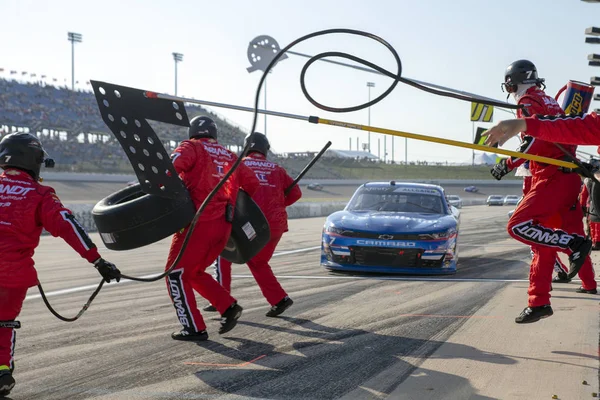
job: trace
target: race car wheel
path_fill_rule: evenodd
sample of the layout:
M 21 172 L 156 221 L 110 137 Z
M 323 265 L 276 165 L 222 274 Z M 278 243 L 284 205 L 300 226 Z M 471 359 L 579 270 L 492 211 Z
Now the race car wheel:
M 165 238 L 186 227 L 194 217 L 196 210 L 189 194 L 174 199 L 170 199 L 154 195 L 144 194 L 139 183 L 113 193 L 96 204 L 92 211 L 92 215 L 103 242 L 108 249 L 115 250 L 128 250 L 138 248 L 158 241 Z

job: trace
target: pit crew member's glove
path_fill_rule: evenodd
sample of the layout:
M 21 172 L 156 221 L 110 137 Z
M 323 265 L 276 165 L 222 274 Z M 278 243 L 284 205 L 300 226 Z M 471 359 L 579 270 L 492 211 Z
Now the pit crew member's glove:
M 497 180 L 501 180 L 504 176 L 511 172 L 511 168 L 509 167 L 507 163 L 507 159 L 503 159 L 493 167 L 490 171 L 493 177 L 497 179 Z
M 113 264 L 107 261 L 102 258 L 100 258 L 93 262 L 95 267 L 101 275 L 106 283 L 110 283 L 111 279 L 115 279 L 119 283 L 121 276 L 121 274 L 118 268 Z

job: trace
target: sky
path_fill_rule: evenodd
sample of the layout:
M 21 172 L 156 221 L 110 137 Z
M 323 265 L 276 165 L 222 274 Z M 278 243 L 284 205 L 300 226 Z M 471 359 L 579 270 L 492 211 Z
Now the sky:
M 574 0 L 502 0 L 411 0 L 279 1 L 105 0 L 98 2 L 55 0 L 46 2 L 27 0 L 0 0 L 0 68 L 29 72 L 71 80 L 71 45 L 67 40 L 67 31 L 81 33 L 84 41 L 75 47 L 75 78 L 81 82 L 96 80 L 174 94 L 174 52 L 183 53 L 183 61 L 178 66 L 178 95 L 204 100 L 252 107 L 261 72 L 247 73 L 249 41 L 260 35 L 270 35 L 282 47 L 308 33 L 331 28 L 347 28 L 365 31 L 382 37 L 396 49 L 402 59 L 402 76 L 474 93 L 500 100 L 507 99 L 500 87 L 506 66 L 523 57 L 535 63 L 540 77 L 546 78 L 547 93 L 553 96 L 569 80 L 589 81 L 591 76 L 600 76 L 600 69 L 587 66 L 587 54 L 600 52 L 600 47 L 584 43 L 584 32 L 587 27 L 600 25 L 600 5 Z M 370 108 L 372 126 L 471 142 L 474 123 L 470 122 L 470 103 L 437 96 L 400 84 L 389 96 Z M 306 80 L 309 93 L 320 102 L 333 107 L 358 105 L 368 101 L 367 81 L 376 83 L 370 94 L 372 98 L 386 90 L 392 80 L 382 76 L 317 62 L 308 70 Z M 268 116 L 266 133 L 275 152 L 316 151 L 331 139 L 334 149 L 356 149 L 357 137 L 361 146 L 368 141 L 369 133 Z M 278 64 L 267 80 L 267 109 L 276 111 L 367 124 L 368 109 L 340 114 L 320 110 L 306 100 L 300 88 L 300 72 L 307 59 L 292 55 Z M 405 139 L 388 136 L 371 133 L 371 152 L 383 158 L 384 142 L 389 159 L 414 161 L 423 160 L 455 163 L 470 160 L 471 150 L 409 139 L 405 148 Z M 344 51 L 366 59 L 392 71 L 398 70 L 391 54 L 378 43 L 350 35 L 330 35 L 301 43 L 291 50 L 312 55 L 327 51 Z M 246 131 L 251 128 L 253 114 L 220 108 L 211 108 Z M 513 117 L 509 112 L 494 112 L 494 122 Z M 514 138 L 503 147 L 516 150 L 518 142 Z M 264 118 L 260 116 L 257 131 L 264 131 Z M 599 102 L 593 102 L 591 108 L 600 108 Z

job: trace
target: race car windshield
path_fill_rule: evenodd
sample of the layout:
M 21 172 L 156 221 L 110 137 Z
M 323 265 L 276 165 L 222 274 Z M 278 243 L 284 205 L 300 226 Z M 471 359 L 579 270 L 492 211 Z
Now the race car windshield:
M 347 211 L 382 211 L 393 212 L 445 214 L 440 196 L 416 193 L 376 193 L 363 191 L 355 195 L 347 207 Z

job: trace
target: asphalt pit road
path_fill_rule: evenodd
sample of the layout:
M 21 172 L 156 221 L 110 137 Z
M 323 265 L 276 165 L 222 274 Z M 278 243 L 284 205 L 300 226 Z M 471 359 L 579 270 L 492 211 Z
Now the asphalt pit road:
M 380 334 L 361 329 L 348 329 L 325 326 L 310 320 L 286 317 L 287 324 L 270 325 L 252 322 L 238 323 L 264 329 L 259 333 L 260 341 L 247 338 L 226 338 L 239 343 L 239 352 L 232 352 L 230 347 L 215 343 L 205 347 L 216 353 L 224 352 L 228 360 L 219 372 L 215 374 L 214 369 L 196 371 L 195 376 L 205 384 L 226 394 L 258 398 L 310 399 L 321 398 L 338 398 L 352 393 L 357 398 L 370 397 L 367 392 L 377 392 L 389 397 L 401 383 L 415 371 L 420 362 L 414 363 L 407 361 L 402 357 L 424 359 L 430 356 L 444 343 L 449 350 L 439 357 L 447 359 L 461 357 L 489 363 L 508 365 L 515 364 L 515 360 L 500 354 L 492 354 L 467 345 L 444 342 L 462 323 L 451 323 L 447 321 L 440 321 L 435 330 L 437 334 L 445 332 L 434 340 L 399 334 Z M 456 375 L 420 368 L 419 373 L 430 383 L 425 387 L 432 387 L 431 382 L 449 382 L 466 390 L 465 393 L 477 393 L 467 379 Z M 281 334 L 322 339 L 318 342 L 302 340 L 291 341 Z M 375 376 L 393 373 L 395 379 L 372 382 Z M 293 351 L 283 352 L 279 346 L 283 343 L 288 347 L 291 343 Z M 263 358 L 249 359 L 248 354 L 266 354 Z M 231 364 L 245 368 L 230 368 Z M 230 357 L 236 358 L 241 362 L 237 363 Z M 251 360 L 254 367 L 249 368 Z

